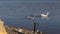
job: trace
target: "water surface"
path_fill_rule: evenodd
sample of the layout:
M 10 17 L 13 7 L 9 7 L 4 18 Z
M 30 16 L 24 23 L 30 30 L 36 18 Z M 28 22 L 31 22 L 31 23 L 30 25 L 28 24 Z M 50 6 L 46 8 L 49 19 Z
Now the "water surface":
M 60 34 L 60 2 L 58 1 L 53 1 L 55 0 L 52 1 L 48 0 L 50 1 L 45 0 L 47 1 L 18 1 L 20 0 L 16 1 L 12 0 L 14 1 L 9 1 L 5 0 L 7 1 L 1 1 L 0 4 L 0 18 L 2 18 L 4 20 L 5 24 L 6 25 L 20 27 L 27 28 L 33 30 L 33 22 L 27 19 L 21 19 L 19 18 L 24 18 L 30 15 L 38 15 L 42 13 L 50 12 L 50 14 L 48 18 L 50 18 L 48 20 L 46 19 L 36 18 L 36 22 L 38 23 L 38 30 L 43 32 L 47 32 L 47 34 Z

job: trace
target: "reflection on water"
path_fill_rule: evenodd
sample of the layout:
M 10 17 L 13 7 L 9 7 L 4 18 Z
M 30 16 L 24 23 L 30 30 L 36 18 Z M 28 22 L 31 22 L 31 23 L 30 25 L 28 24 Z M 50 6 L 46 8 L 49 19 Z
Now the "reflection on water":
M 48 20 L 50 18 L 46 17 L 40 17 L 40 19 L 47 19 Z

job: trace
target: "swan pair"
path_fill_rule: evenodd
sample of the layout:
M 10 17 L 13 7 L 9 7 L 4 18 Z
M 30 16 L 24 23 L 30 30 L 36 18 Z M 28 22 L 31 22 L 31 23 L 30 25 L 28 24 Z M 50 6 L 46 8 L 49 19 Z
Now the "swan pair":
M 47 18 L 48 20 L 48 15 L 51 13 L 47 12 L 46 14 L 41 14 L 38 16 L 36 16 L 36 17 Z M 35 15 L 34 17 L 27 16 L 29 17 L 27 17 L 30 21 L 31 19 L 34 20 L 35 19 Z

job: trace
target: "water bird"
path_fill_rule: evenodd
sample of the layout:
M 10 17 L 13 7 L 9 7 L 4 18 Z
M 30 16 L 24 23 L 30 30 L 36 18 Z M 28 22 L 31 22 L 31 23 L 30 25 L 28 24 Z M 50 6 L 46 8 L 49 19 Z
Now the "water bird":
M 43 13 L 36 16 L 34 17 L 41 17 L 39 18 L 43 19 L 47 18 L 47 20 L 50 13 L 48 12 L 45 14 Z
M 51 13 L 47 12 L 46 14 L 40 14 L 40 17 L 49 17 L 47 16 Z
M 40 14 L 40 16 L 43 20 L 45 17 L 48 21 L 48 17 L 50 13 L 48 12 L 45 14 Z

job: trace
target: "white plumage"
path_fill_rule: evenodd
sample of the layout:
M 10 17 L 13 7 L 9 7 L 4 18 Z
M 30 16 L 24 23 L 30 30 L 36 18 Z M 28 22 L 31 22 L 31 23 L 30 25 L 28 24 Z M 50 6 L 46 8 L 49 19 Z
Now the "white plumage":
M 49 13 L 48 11 L 46 14 L 40 14 L 41 17 L 48 17 Z

